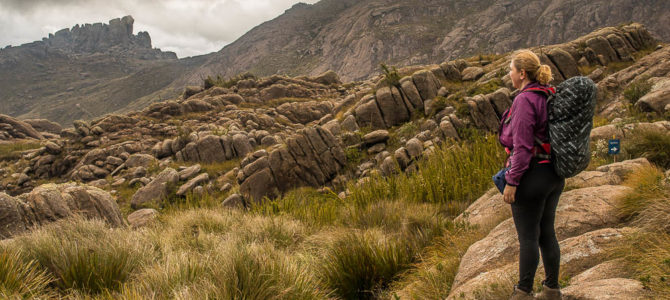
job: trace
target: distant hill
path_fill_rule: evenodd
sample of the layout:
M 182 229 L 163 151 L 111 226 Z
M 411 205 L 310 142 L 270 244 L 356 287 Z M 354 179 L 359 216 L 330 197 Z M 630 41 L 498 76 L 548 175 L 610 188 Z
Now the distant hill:
M 527 0 L 523 1 L 501 0 L 433 0 L 411 1 L 371 0 L 323 0 L 313 5 L 297 4 L 274 20 L 261 24 L 211 57 L 209 61 L 182 82 L 192 82 L 206 74 L 218 74 L 230 76 L 246 71 L 263 76 L 277 73 L 291 75 L 316 75 L 332 68 L 345 80 L 360 80 L 380 71 L 379 64 L 383 62 L 400 66 L 432 63 L 482 53 L 506 52 L 517 48 L 560 43 L 573 39 L 604 26 L 613 26 L 633 21 L 642 23 L 661 40 L 670 40 L 670 27 L 666 25 L 670 17 L 670 1 L 660 0 Z

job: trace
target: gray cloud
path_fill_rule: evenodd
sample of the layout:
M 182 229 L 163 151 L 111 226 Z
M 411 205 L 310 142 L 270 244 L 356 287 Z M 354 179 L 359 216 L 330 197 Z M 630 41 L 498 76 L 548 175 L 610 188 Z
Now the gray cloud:
M 179 57 L 198 55 L 220 50 L 223 46 L 230 43 L 255 26 L 279 15 L 296 3 L 300 2 L 313 3 L 317 0 L 176 0 L 48 0 L 0 0 L 0 47 L 7 45 L 17 45 L 38 40 L 62 28 L 70 28 L 76 24 L 107 22 L 112 19 L 131 14 L 135 20 L 134 32 L 147 31 L 151 36 L 154 47 L 176 52 Z

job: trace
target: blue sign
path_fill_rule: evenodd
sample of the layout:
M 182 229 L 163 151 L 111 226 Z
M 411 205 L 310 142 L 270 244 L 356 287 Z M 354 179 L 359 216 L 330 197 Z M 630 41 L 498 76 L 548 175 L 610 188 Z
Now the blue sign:
M 614 140 L 609 140 L 608 147 L 609 145 L 609 152 L 607 152 L 611 155 L 619 154 L 621 148 L 619 139 L 612 139 Z

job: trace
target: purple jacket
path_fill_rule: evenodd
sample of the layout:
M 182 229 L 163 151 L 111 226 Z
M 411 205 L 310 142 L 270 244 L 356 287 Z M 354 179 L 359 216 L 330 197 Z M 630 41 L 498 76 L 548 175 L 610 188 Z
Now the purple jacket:
M 508 185 L 518 186 L 522 176 L 529 167 L 530 162 L 532 158 L 532 150 L 535 143 L 535 136 L 543 141 L 547 141 L 547 109 L 546 96 L 536 92 L 528 91 L 522 91 L 515 98 L 510 109 L 511 119 L 509 123 L 505 122 L 505 117 L 501 122 L 501 129 L 499 135 L 499 141 L 503 146 L 513 150 L 513 154 L 509 158 L 508 164 L 511 168 L 507 172 L 505 177 Z M 524 89 L 533 88 L 548 87 L 534 82 L 527 85 Z

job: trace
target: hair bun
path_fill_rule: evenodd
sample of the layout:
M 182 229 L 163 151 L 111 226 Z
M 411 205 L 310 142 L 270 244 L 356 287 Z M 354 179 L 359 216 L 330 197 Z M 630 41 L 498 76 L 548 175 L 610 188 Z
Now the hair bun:
M 541 84 L 545 85 L 549 83 L 553 78 L 551 69 L 548 65 L 544 64 L 541 64 L 538 71 L 537 76 L 537 81 Z

